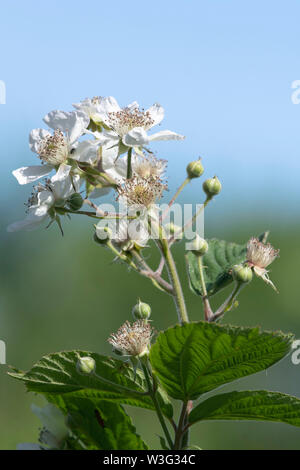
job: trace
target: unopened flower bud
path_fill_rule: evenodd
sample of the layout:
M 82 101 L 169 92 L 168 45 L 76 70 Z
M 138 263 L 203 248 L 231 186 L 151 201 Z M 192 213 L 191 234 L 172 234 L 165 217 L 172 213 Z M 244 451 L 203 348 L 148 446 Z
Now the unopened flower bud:
M 78 359 L 76 367 L 78 372 L 82 374 L 90 374 L 94 373 L 96 368 L 96 364 L 95 360 L 91 357 L 87 357 L 82 357 L 79 359 Z
M 208 244 L 206 240 L 202 238 L 197 234 L 196 234 L 195 238 L 191 243 L 191 249 L 196 255 L 203 256 L 208 250 Z
M 82 196 L 78 193 L 73 193 L 69 198 L 67 202 L 67 204 L 71 210 L 75 211 L 79 210 L 82 206 L 83 204 L 83 200 Z
M 139 300 L 138 302 L 133 308 L 132 312 L 134 319 L 139 320 L 147 320 L 150 318 L 151 314 L 151 308 L 148 304 L 144 303 Z
M 95 227 L 96 229 L 94 236 L 94 241 L 99 244 L 104 244 L 108 242 L 108 241 L 111 237 L 112 233 L 111 229 L 107 226 L 106 226 L 99 225 Z
M 212 197 L 219 194 L 221 191 L 222 187 L 221 183 L 217 177 L 215 175 L 214 177 L 206 180 L 203 184 L 203 189 L 207 196 L 211 198 Z
M 253 277 L 252 269 L 248 266 L 242 265 L 235 265 L 232 269 L 232 273 L 235 280 L 241 283 L 250 283 Z
M 189 163 L 186 169 L 188 176 L 191 179 L 200 177 L 204 172 L 204 168 L 202 164 L 201 159 L 194 161 Z

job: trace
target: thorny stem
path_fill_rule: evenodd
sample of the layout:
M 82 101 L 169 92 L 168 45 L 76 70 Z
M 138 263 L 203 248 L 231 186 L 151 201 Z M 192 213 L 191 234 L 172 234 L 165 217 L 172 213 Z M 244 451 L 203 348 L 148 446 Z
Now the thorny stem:
M 157 415 L 163 430 L 169 446 L 171 450 L 173 447 L 173 443 L 168 428 L 166 424 L 158 401 L 156 395 L 156 391 L 153 386 L 151 382 L 150 375 L 148 369 L 148 361 L 146 360 L 141 359 L 141 363 L 148 389 L 148 391 L 152 399 Z
M 161 220 L 162 222 L 167 215 L 171 207 L 179 195 L 185 187 L 191 180 L 189 177 L 187 177 L 178 189 L 174 196 L 173 197 L 168 204 L 168 206 L 162 214 L 160 218 L 160 222 Z
M 132 175 L 132 147 L 130 147 L 128 151 L 127 158 L 127 179 L 131 179 Z

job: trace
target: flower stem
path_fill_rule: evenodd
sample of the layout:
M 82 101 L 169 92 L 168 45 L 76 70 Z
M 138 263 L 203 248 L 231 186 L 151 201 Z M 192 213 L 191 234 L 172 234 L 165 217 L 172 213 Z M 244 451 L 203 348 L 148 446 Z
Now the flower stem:
M 142 359 L 141 361 L 142 367 L 145 377 L 149 393 L 152 399 L 157 415 L 163 430 L 169 446 L 171 450 L 173 447 L 173 443 L 168 428 L 166 424 L 158 401 L 156 397 L 156 392 L 153 387 L 151 381 L 149 373 L 148 368 L 147 360 Z
M 168 241 L 166 238 L 161 238 L 161 246 L 163 254 L 165 258 L 167 268 L 170 280 L 174 290 L 174 295 L 173 295 L 179 320 L 181 324 L 190 322 L 189 320 L 187 312 L 183 293 L 180 280 L 178 274 L 175 262 L 170 249 Z
M 127 158 L 127 179 L 131 179 L 132 175 L 132 147 L 130 147 L 128 151 Z
M 186 419 L 187 411 L 187 403 L 183 401 L 182 408 L 179 420 L 175 437 L 174 445 L 173 449 L 176 450 L 181 450 L 182 446 L 182 441 Z
M 164 220 L 164 219 L 168 213 L 171 207 L 179 195 L 185 187 L 191 180 L 189 177 L 187 177 L 178 189 L 173 197 L 170 201 L 167 208 L 165 210 L 161 216 L 160 221 Z
M 202 256 L 198 255 L 197 256 L 198 260 L 198 264 L 200 277 L 200 281 L 203 293 L 202 300 L 203 302 L 205 319 L 206 321 L 211 322 L 214 314 L 210 306 L 210 305 L 207 293 L 206 285 L 204 277 L 204 272 L 203 267 Z
M 245 283 L 240 284 L 238 282 L 233 291 L 226 301 L 224 302 L 214 314 L 211 320 L 209 321 L 215 321 L 221 317 L 228 311 L 231 309 L 235 300 L 245 285 Z

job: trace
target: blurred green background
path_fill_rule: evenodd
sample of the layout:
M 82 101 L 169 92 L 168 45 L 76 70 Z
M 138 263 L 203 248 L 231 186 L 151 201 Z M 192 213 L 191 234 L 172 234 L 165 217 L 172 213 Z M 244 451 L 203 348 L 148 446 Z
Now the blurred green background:
M 61 237 L 56 227 L 31 233 L 7 234 L 1 231 L 1 298 L 0 337 L 7 343 L 7 363 L 26 370 L 45 353 L 76 348 L 109 353 L 110 348 L 106 340 L 110 333 L 118 328 L 122 322 L 131 317 L 131 309 L 138 297 L 152 305 L 153 311 L 152 317 L 155 328 L 160 329 L 177 322 L 172 299 L 152 287 L 151 283 L 125 267 L 114 263 L 109 252 L 92 241 L 93 228 L 91 220 L 74 217 L 71 222 L 64 222 L 65 236 Z M 257 278 L 241 295 L 239 308 L 227 315 L 225 322 L 250 326 L 260 325 L 265 329 L 291 331 L 300 339 L 300 322 L 298 309 L 299 287 L 299 226 L 286 228 L 275 218 L 267 214 L 259 220 L 241 210 L 234 214 L 234 203 L 228 212 L 220 195 L 206 212 L 206 237 L 213 236 L 239 242 L 245 241 L 252 235 L 270 228 L 272 244 L 281 249 L 281 257 L 272 266 L 271 278 L 280 290 L 279 295 Z M 300 429 L 274 423 L 236 422 L 211 422 L 195 426 L 192 433 L 192 443 L 199 445 L 204 449 L 300 449 Z M 42 403 L 41 398 L 25 392 L 24 385 L 6 376 L 7 367 L 0 365 L 0 408 L 1 412 L 0 449 L 14 449 L 19 442 L 36 441 L 39 422 L 30 410 L 31 402 Z M 241 380 L 237 384 L 224 386 L 221 391 L 237 389 L 267 389 L 285 392 L 300 397 L 300 366 L 294 366 L 289 357 L 266 372 Z M 159 426 L 151 412 L 128 408 L 138 429 L 150 446 L 157 449 Z M 185 286 L 186 297 L 190 318 L 196 320 L 202 318 L 200 299 L 189 291 L 183 257 L 184 244 L 178 244 L 174 250 L 180 274 Z M 188 191 L 198 192 L 199 184 L 196 180 Z M 226 294 L 225 290 L 214 300 L 218 304 Z M 157 255 L 153 252 L 153 259 L 157 261 Z
M 0 24 L 1 54 L 1 79 L 7 86 L 6 104 L 0 106 L 0 149 L 1 161 L 0 184 L 0 276 L 0 338 L 7 343 L 7 363 L 26 370 L 45 353 L 76 348 L 109 353 L 106 337 L 131 315 L 131 308 L 139 296 L 152 305 L 154 326 L 158 329 L 168 326 L 176 321 L 172 299 L 155 290 L 150 283 L 124 267 L 112 263 L 111 255 L 92 241 L 93 232 L 92 221 L 74 218 L 64 224 L 65 238 L 61 237 L 56 227 L 31 233 L 7 234 L 6 225 L 24 217 L 24 204 L 32 187 L 20 187 L 10 173 L 14 168 L 38 163 L 28 146 L 28 134 L 34 128 L 43 126 L 42 117 L 53 109 L 71 110 L 71 104 L 87 97 L 114 95 L 123 107 L 136 99 L 145 109 L 157 101 L 165 107 L 166 115 L 162 129 L 170 129 L 188 136 L 184 142 L 169 142 L 153 145 L 159 156 L 168 160 L 170 196 L 182 181 L 187 163 L 202 155 L 207 177 L 217 174 L 225 188 L 205 214 L 206 236 L 243 242 L 269 228 L 273 245 L 281 250 L 281 257 L 271 267 L 271 277 L 280 291 L 279 295 L 257 278 L 242 292 L 239 308 L 228 315 L 224 321 L 239 325 L 260 326 L 266 329 L 291 331 L 300 339 L 299 296 L 299 244 L 300 158 L 299 108 L 291 99 L 294 92 L 299 99 L 300 88 L 291 88 L 299 76 L 299 1 L 283 2 L 279 0 L 252 1 L 156 0 L 145 3 L 135 0 L 107 2 L 91 0 L 85 4 L 79 0 L 51 0 L 51 8 L 39 0 L 18 0 L 14 2 L 2 2 Z M 201 424 L 193 429 L 192 442 L 206 449 L 300 449 L 300 429 L 278 424 L 213 422 Z M 5 366 L 0 366 L 0 449 L 14 449 L 18 442 L 36 441 L 39 423 L 30 410 L 30 404 L 41 399 L 25 392 L 24 386 L 7 376 Z M 276 390 L 300 396 L 300 366 L 293 366 L 289 357 L 265 373 L 241 381 L 233 387 Z M 131 409 L 137 427 L 151 447 L 157 446 L 158 424 L 150 412 Z M 200 300 L 188 290 L 182 245 L 175 249 L 180 275 L 183 279 L 190 318 L 196 320 L 202 317 Z M 196 181 L 187 188 L 182 202 L 202 202 L 201 184 Z M 221 303 L 226 291 L 215 300 Z M 231 384 L 221 390 L 232 390 Z

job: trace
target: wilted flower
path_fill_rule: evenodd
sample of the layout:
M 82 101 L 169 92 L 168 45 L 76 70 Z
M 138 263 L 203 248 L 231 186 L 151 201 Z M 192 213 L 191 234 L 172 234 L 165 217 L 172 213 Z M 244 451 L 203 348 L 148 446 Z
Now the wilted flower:
M 269 284 L 276 290 L 277 290 L 272 281 L 269 279 L 268 272 L 266 269 L 279 255 L 279 250 L 274 249 L 269 243 L 265 244 L 261 242 L 256 238 L 252 237 L 247 245 L 247 262 L 250 267 L 252 267 L 256 275 L 262 278 L 265 282 Z
M 124 355 L 133 356 L 138 356 L 140 357 L 148 353 L 148 350 L 153 332 L 153 330 L 149 323 L 144 323 L 146 322 L 142 320 L 138 320 L 132 324 L 127 321 L 117 332 L 116 334 L 112 334 L 108 340 L 109 343 L 119 352 Z

